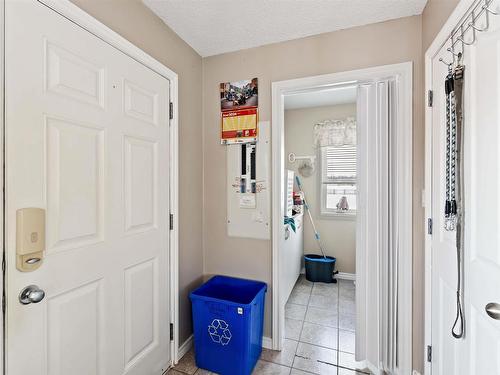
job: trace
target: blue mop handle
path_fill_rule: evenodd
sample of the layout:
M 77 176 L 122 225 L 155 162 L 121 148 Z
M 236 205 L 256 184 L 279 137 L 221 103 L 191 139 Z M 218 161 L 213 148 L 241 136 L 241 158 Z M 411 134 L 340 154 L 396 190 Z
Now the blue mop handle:
M 321 252 L 324 258 L 326 259 L 326 257 L 320 238 L 320 236 L 317 230 L 308 205 L 307 202 L 304 191 L 302 189 L 301 183 L 299 177 L 295 176 L 297 184 L 299 188 L 303 195 L 303 199 L 304 205 L 306 209 L 313 229 L 314 234 Z
M 297 176 L 295 176 L 297 184 L 300 190 L 302 191 L 302 188 L 299 177 Z

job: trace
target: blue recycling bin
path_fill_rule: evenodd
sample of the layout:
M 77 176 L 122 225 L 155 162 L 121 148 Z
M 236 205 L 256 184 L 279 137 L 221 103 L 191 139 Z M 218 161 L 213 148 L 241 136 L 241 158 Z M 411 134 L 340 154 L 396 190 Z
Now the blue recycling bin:
M 195 357 L 197 366 L 204 369 L 223 375 L 250 375 L 262 351 L 262 343 L 265 295 L 268 286 L 262 282 L 222 276 L 215 276 L 190 294 L 192 305 L 194 332 Z

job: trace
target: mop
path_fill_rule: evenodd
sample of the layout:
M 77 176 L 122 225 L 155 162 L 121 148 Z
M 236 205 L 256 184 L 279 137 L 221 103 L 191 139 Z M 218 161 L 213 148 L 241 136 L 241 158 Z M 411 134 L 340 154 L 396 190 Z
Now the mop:
M 300 180 L 298 176 L 296 176 L 296 180 L 299 190 L 302 194 L 304 202 L 304 205 L 307 211 L 315 236 L 317 242 L 324 259 L 327 259 L 325 254 L 323 248 L 320 238 L 320 235 L 317 230 L 314 223 L 311 212 L 310 212 L 308 203 L 307 202 L 305 194 L 302 188 L 302 186 Z

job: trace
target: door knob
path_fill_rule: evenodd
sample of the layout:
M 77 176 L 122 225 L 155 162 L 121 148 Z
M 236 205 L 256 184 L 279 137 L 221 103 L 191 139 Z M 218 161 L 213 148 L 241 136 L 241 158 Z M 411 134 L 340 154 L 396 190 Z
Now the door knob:
M 21 292 L 19 296 L 19 300 L 21 304 L 25 305 L 33 303 L 37 303 L 41 301 L 45 296 L 45 292 L 37 286 L 35 285 L 32 285 L 25 287 Z
M 498 303 L 488 303 L 485 308 L 486 312 L 491 318 L 496 320 L 500 320 L 500 304 Z

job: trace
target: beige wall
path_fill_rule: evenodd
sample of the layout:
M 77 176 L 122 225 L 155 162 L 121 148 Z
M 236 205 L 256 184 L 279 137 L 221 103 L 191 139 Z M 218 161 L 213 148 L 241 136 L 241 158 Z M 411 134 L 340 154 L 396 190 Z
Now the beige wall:
M 202 147 L 201 134 L 202 130 L 201 95 L 200 89 L 202 78 L 202 58 L 171 30 L 155 15 L 138 0 L 71 0 L 78 6 L 139 47 L 177 73 L 179 77 L 179 107 L 180 169 L 179 186 L 180 194 L 179 209 L 180 239 L 179 258 L 180 266 L 179 275 L 180 297 L 180 343 L 184 342 L 192 332 L 190 304 L 188 297 L 190 290 L 202 282 L 203 269 L 202 252 Z
M 355 248 L 356 226 L 355 217 L 326 218 L 320 214 L 320 187 L 321 163 L 317 158 L 315 171 L 311 177 L 300 177 L 303 187 L 317 229 L 320 234 L 323 247 L 326 254 L 337 258 L 336 267 L 340 272 L 355 273 Z M 314 146 L 314 125 L 319 122 L 330 119 L 344 119 L 348 117 L 356 117 L 356 103 L 289 110 L 285 110 L 285 156 L 292 152 L 298 155 L 315 155 L 319 157 L 318 151 Z M 306 253 L 320 253 L 310 221 L 306 216 L 304 223 L 304 249 Z M 292 170 L 296 173 L 300 162 L 289 163 L 287 159 L 286 168 Z
M 225 81 L 259 77 L 259 110 L 261 120 L 271 120 L 271 82 L 282 80 L 410 61 L 414 63 L 414 127 L 414 164 L 413 180 L 414 196 L 413 200 L 414 218 L 414 257 L 423 259 L 423 211 L 421 203 L 421 191 L 423 187 L 423 165 L 424 139 L 422 111 L 423 101 L 423 80 L 421 26 L 421 16 L 414 16 L 315 36 L 211 57 L 203 58 L 203 109 L 204 131 L 204 187 L 205 203 L 203 231 L 204 235 L 205 273 L 221 273 L 264 280 L 270 287 L 266 302 L 265 336 L 271 336 L 271 305 L 272 285 L 271 242 L 265 241 L 230 238 L 226 235 L 225 221 L 226 217 L 226 152 L 219 140 L 219 103 L 218 84 Z M 415 268 L 416 286 L 414 320 L 414 365 L 417 370 L 423 369 L 423 308 L 421 268 Z
M 424 54 L 440 30 L 460 0 L 428 0 L 428 1 L 422 15 L 422 44 L 423 52 Z

